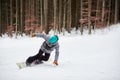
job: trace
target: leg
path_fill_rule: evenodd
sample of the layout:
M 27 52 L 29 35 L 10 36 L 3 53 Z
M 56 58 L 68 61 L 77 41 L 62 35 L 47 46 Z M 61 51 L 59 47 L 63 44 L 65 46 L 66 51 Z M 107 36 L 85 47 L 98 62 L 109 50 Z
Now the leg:
M 49 53 L 45 53 L 44 57 L 43 55 L 42 58 L 43 61 L 48 61 L 48 60 L 50 56 L 50 54 Z
M 30 56 L 26 61 L 26 64 L 30 65 L 30 64 L 36 60 L 42 60 L 42 57 L 43 51 L 40 49 L 38 54 L 34 56 Z

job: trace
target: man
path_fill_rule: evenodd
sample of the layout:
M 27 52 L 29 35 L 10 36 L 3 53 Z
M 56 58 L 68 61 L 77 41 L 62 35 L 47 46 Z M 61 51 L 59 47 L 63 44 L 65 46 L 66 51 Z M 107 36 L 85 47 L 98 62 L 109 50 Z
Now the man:
M 34 62 L 35 64 L 44 63 L 41 61 L 48 61 L 49 58 L 52 51 L 55 50 L 56 50 L 55 53 L 55 58 L 53 64 L 58 65 L 59 50 L 59 45 L 58 41 L 59 39 L 57 35 L 54 35 L 50 37 L 46 35 L 42 34 L 32 34 L 32 37 L 40 37 L 45 39 L 43 40 L 45 40 L 41 46 L 40 50 L 39 50 L 38 54 L 34 55 L 35 56 L 30 56 L 26 61 L 26 65 L 28 66 L 32 65 L 30 64 Z

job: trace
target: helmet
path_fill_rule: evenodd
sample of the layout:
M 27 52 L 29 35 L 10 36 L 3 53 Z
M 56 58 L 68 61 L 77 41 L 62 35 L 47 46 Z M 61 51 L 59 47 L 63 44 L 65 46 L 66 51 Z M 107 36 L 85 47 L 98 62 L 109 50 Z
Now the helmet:
M 57 42 L 58 40 L 58 36 L 56 35 L 54 35 L 50 37 L 48 41 L 49 43 L 53 44 Z

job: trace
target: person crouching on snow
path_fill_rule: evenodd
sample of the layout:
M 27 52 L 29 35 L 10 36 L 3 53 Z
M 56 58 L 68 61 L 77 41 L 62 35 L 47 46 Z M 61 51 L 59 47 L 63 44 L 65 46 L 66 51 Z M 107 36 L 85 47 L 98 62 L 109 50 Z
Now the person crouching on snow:
M 30 56 L 26 61 L 26 65 L 28 66 L 32 65 L 30 64 L 34 62 L 35 64 L 44 63 L 41 61 L 48 61 L 49 58 L 51 53 L 54 49 L 56 50 L 55 53 L 55 58 L 53 64 L 58 65 L 59 50 L 59 45 L 58 41 L 59 39 L 57 35 L 50 36 L 52 37 L 42 34 L 32 34 L 32 37 L 41 37 L 45 39 L 45 40 L 42 44 L 40 49 L 39 50 L 38 54 L 34 55 L 35 56 Z

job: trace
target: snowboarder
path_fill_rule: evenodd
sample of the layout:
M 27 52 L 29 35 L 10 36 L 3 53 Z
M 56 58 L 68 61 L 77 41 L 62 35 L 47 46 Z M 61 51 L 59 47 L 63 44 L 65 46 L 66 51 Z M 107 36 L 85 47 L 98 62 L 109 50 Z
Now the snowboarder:
M 50 53 L 55 49 L 56 50 L 55 53 L 55 58 L 53 64 L 58 65 L 59 50 L 59 45 L 58 41 L 59 39 L 57 35 L 50 36 L 52 37 L 42 34 L 38 34 L 34 33 L 33 35 L 32 33 L 32 37 L 41 37 L 45 39 L 45 40 L 41 46 L 41 48 L 39 50 L 38 54 L 34 55 L 35 56 L 30 56 L 26 61 L 26 65 L 28 66 L 32 65 L 30 64 L 34 62 L 35 64 L 44 63 L 41 61 L 48 61 L 49 57 L 50 57 Z

